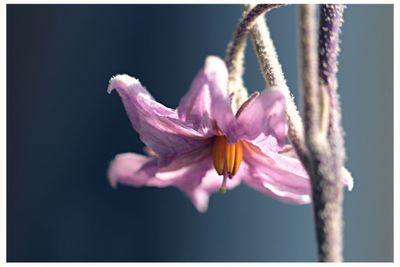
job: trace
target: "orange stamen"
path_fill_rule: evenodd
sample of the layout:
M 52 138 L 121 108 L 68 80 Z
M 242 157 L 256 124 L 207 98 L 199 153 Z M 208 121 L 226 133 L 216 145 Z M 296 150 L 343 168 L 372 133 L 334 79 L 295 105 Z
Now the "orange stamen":
M 219 175 L 227 174 L 230 179 L 238 172 L 241 162 L 243 158 L 243 150 L 242 141 L 237 141 L 239 142 L 232 144 L 228 144 L 226 136 L 216 136 L 213 143 L 212 152 L 214 166 L 216 170 Z
M 224 171 L 225 159 L 225 153 L 227 142 L 226 143 L 226 138 L 223 136 L 215 136 L 212 151 L 213 160 L 214 166 L 216 170 L 219 175 L 222 175 Z
M 235 163 L 232 172 L 232 176 L 236 174 L 238 171 L 243 158 L 243 146 L 241 141 L 240 141 L 236 143 L 235 159 Z

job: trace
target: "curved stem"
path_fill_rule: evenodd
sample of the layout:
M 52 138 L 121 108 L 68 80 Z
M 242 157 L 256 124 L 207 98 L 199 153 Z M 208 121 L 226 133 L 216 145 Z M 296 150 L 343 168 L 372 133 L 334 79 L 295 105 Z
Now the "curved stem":
M 307 154 L 308 153 L 304 143 L 303 126 L 302 121 L 293 97 L 286 82 L 281 64 L 279 63 L 278 56 L 267 25 L 264 16 L 259 16 L 256 20 L 251 30 L 254 47 L 259 63 L 262 74 L 268 86 L 278 90 L 285 96 L 285 101 L 286 107 L 285 112 L 289 130 L 288 132 L 288 136 L 299 158 L 305 167 L 309 166 L 309 160 Z
M 243 103 L 247 97 L 247 90 L 244 94 L 243 90 L 245 91 L 242 78 L 243 74 L 243 63 L 245 48 L 246 39 L 249 32 L 254 22 L 258 17 L 264 13 L 269 11 L 274 8 L 281 6 L 281 4 L 261 4 L 256 6 L 248 12 L 245 8 L 242 18 L 234 34 L 233 40 L 228 46 L 225 59 L 226 64 L 229 72 L 228 94 L 235 93 L 233 102 L 234 102 L 238 108 L 242 102 Z
M 314 216 L 318 243 L 319 261 L 342 261 L 341 251 L 342 247 L 342 187 L 341 180 L 343 173 L 340 157 L 334 150 L 335 137 L 338 133 L 337 129 L 341 129 L 337 124 L 340 113 L 335 114 L 331 112 L 340 112 L 336 104 L 338 98 L 331 94 L 335 91 L 337 64 L 333 67 L 328 65 L 328 69 L 320 68 L 320 88 L 318 84 L 318 72 L 316 42 L 316 31 L 315 8 L 308 5 L 301 8 L 301 16 L 302 53 L 303 81 L 303 87 L 304 93 L 303 100 L 305 116 L 305 128 L 306 136 L 304 137 L 302 121 L 288 87 L 273 43 L 267 26 L 262 15 L 258 17 L 251 31 L 253 36 L 253 42 L 263 75 L 268 86 L 283 93 L 286 99 L 286 115 L 289 128 L 288 136 L 298 156 L 311 178 L 312 183 Z M 320 26 L 320 39 L 319 63 L 323 65 L 328 64 L 320 46 L 329 40 L 333 40 L 333 44 L 328 44 L 330 51 L 338 42 L 337 34 L 333 33 L 329 34 L 329 29 L 340 29 L 340 27 L 326 27 L 326 23 L 337 25 L 335 21 L 342 18 L 333 10 L 321 10 L 321 15 L 325 21 Z M 330 52 L 329 64 L 336 64 L 337 46 L 336 46 L 333 60 Z M 326 100 L 330 96 L 329 116 L 326 116 Z M 324 126 L 329 117 L 329 130 Z M 326 78 L 321 77 L 321 69 Z M 332 88 L 325 90 L 325 86 Z
M 240 22 L 234 35 L 233 41 L 228 47 L 227 54 L 225 60 L 227 67 L 231 73 L 235 66 L 233 63 L 238 55 L 238 51 L 242 45 L 246 40 L 248 34 L 255 20 L 262 14 L 280 6 L 283 4 L 261 4 L 257 5 L 248 12 Z

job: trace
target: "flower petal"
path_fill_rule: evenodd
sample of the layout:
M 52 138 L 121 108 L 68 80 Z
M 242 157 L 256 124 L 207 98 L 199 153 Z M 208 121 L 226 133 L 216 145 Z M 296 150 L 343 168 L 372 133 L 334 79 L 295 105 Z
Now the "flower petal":
M 200 184 L 202 179 L 205 175 L 208 170 L 212 168 L 212 164 L 209 149 L 203 152 L 194 151 L 180 155 L 174 158 L 169 165 L 162 167 L 157 169 L 153 179 L 149 180 L 147 184 L 149 186 L 162 187 L 173 186 L 177 187 L 183 191 L 191 190 Z
M 197 210 L 202 213 L 207 211 L 210 195 L 213 193 L 218 192 L 222 184 L 223 177 L 217 174 L 216 170 L 213 168 L 207 172 L 201 181 L 199 185 L 195 187 L 191 190 L 187 190 L 186 194 L 192 201 Z M 243 162 L 240 167 L 239 171 L 233 178 L 228 180 L 226 186 L 227 190 L 231 190 L 239 185 L 242 181 L 243 177 L 247 175 L 247 165 Z
M 253 140 L 248 142 L 252 145 L 256 146 L 261 152 L 262 154 L 266 156 L 273 161 L 275 165 L 299 176 L 308 178 L 308 175 L 302 164 L 298 159 L 293 147 L 289 144 L 282 147 L 278 144 L 276 138 L 270 135 L 269 136 L 265 136 L 262 134 Z
M 190 90 L 182 99 L 177 109 L 180 118 L 192 124 L 194 129 L 196 129 L 206 135 L 211 129 L 213 134 L 215 134 L 215 124 L 226 135 L 231 135 L 230 131 L 234 122 L 234 118 L 229 97 L 227 93 L 228 73 L 226 66 L 223 60 L 215 56 L 210 56 L 206 59 L 204 67 L 200 70 L 192 83 Z
M 191 199 L 193 204 L 199 212 L 203 213 L 207 211 L 209 202 L 209 194 L 207 191 L 203 190 L 194 190 L 187 193 L 187 196 Z
M 354 181 L 352 176 L 350 172 L 344 167 L 343 166 L 342 171 L 343 182 L 347 187 L 348 191 L 352 191 L 352 190 L 354 186 Z
M 249 176 L 246 176 L 243 180 L 247 185 L 259 191 L 283 202 L 299 204 L 305 204 L 311 201 L 310 192 L 311 194 L 310 182 L 307 174 L 303 170 L 300 161 L 281 155 L 281 157 L 272 158 L 265 154 L 260 149 L 248 143 L 245 146 L 245 160 L 249 166 Z
M 254 140 L 259 142 L 252 141 L 251 143 L 257 146 L 264 154 L 272 159 L 280 168 L 284 168 L 289 171 L 303 177 L 308 177 L 307 173 L 300 161 L 298 160 L 297 155 L 292 145 L 288 144 L 281 148 L 280 147 L 272 136 L 269 136 L 263 139 L 260 137 Z M 353 188 L 354 182 L 351 173 L 347 169 L 343 167 L 342 172 L 342 180 L 344 186 L 345 184 L 350 192 Z
M 108 174 L 111 185 L 116 188 L 117 183 L 134 186 L 149 186 L 160 187 L 175 186 L 185 193 L 192 201 L 196 208 L 201 212 L 207 211 L 209 195 L 214 192 L 218 191 L 222 183 L 222 176 L 218 176 L 215 170 L 212 166 L 211 157 L 201 157 L 193 155 L 194 162 L 187 162 L 188 155 L 175 158 L 168 166 L 157 169 L 157 162 L 154 157 L 147 157 L 132 153 L 126 153 L 118 155 L 111 163 Z M 226 188 L 231 189 L 240 184 L 241 179 L 236 179 L 229 180 Z
M 108 171 L 108 178 L 110 183 L 112 187 L 116 187 L 118 183 L 129 185 L 137 187 L 145 185 L 149 181 L 150 177 L 146 175 L 135 175 L 136 172 L 146 164 L 152 161 L 152 158 L 137 154 L 133 153 L 124 153 L 116 156 L 110 163 Z
M 242 110 L 237 119 L 237 134 L 239 138 L 250 140 L 257 138 L 260 134 L 264 134 L 266 136 L 271 135 L 275 137 L 281 146 L 285 143 L 287 131 L 287 127 L 285 117 L 285 107 L 284 96 L 276 90 L 264 90 L 258 97 Z
M 124 105 L 133 127 L 139 133 L 141 140 L 159 156 L 161 160 L 166 159 L 172 156 L 203 146 L 207 142 L 203 134 L 191 128 L 189 124 L 179 119 L 175 110 L 167 108 L 155 101 L 144 87 L 140 83 L 137 79 L 124 74 L 125 75 L 118 75 L 111 79 L 108 88 L 109 93 L 115 88 L 121 97 Z

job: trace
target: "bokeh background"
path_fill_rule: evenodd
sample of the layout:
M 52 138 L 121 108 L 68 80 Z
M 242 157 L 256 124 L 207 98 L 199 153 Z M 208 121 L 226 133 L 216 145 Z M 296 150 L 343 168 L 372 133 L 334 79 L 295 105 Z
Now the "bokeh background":
M 242 186 L 224 195 L 212 195 L 208 212 L 204 214 L 198 213 L 187 198 L 175 188 L 162 189 L 124 187 L 110 188 L 106 176 L 108 164 L 115 154 L 128 151 L 141 152 L 143 145 L 131 127 L 118 95 L 105 93 L 109 78 L 116 73 L 127 73 L 139 78 L 157 100 L 169 107 L 176 107 L 207 55 L 214 54 L 222 57 L 241 13 L 240 5 L 7 5 L 7 261 L 259 261 L 317 261 L 311 206 L 285 205 Z M 355 177 L 354 191 L 345 193 L 344 257 L 346 261 L 393 261 L 393 7 L 389 5 L 349 5 L 345 12 L 339 80 L 348 157 L 347 166 Z M 297 7 L 292 5 L 274 10 L 268 15 L 268 22 L 290 87 L 298 100 L 298 82 Z M 263 89 L 264 85 L 251 45 L 247 49 L 245 82 L 250 90 Z

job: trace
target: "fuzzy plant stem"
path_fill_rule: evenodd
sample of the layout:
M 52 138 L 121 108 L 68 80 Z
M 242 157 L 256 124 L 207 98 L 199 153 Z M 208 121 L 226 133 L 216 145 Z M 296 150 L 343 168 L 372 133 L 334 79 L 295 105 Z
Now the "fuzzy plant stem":
M 300 116 L 283 74 L 282 68 L 278 60 L 278 56 L 263 16 L 257 18 L 251 30 L 255 51 L 265 80 L 268 86 L 280 91 L 286 97 L 286 116 L 289 129 L 288 136 L 299 158 L 310 175 L 313 189 L 313 197 L 319 257 L 319 261 L 342 261 L 342 193 L 341 184 L 343 160 L 340 161 L 340 155 L 344 155 L 344 150 L 335 151 L 338 147 L 343 147 L 343 138 L 337 135 L 343 132 L 336 126 L 340 121 L 340 111 L 338 105 L 338 98 L 336 94 L 336 75 L 337 67 L 336 58 L 329 57 L 329 65 L 324 57 L 324 52 L 328 50 L 326 45 L 324 49 L 320 48 L 325 44 L 328 39 L 338 45 L 338 34 L 328 33 L 326 23 L 336 24 L 336 19 L 330 20 L 326 18 L 327 12 L 331 18 L 338 17 L 335 12 L 321 9 L 322 22 L 320 26 L 320 46 L 318 54 L 316 47 L 316 33 L 315 8 L 311 6 L 305 6 L 301 13 L 301 30 L 304 35 L 301 43 L 303 52 L 301 60 L 303 71 L 303 106 L 305 114 L 305 126 L 303 130 L 303 124 Z M 245 5 L 245 9 L 251 9 L 252 5 Z M 330 83 L 331 89 L 322 86 Z M 328 42 L 331 51 L 332 45 Z M 326 34 L 321 36 L 321 31 Z M 331 75 L 333 70 L 335 75 Z M 336 26 L 332 27 L 341 29 Z M 341 22 L 341 18 L 337 21 Z
M 281 4 L 261 4 L 256 6 L 250 10 L 244 10 L 243 14 L 236 31 L 235 32 L 232 41 L 228 45 L 225 60 L 229 72 L 229 76 L 228 93 L 230 94 L 234 93 L 233 97 L 233 101 L 234 108 L 239 107 L 247 98 L 247 92 L 243 84 L 243 73 L 244 69 L 243 66 L 244 56 L 246 41 L 248 34 L 254 22 L 260 15 L 269 11 L 274 8 L 281 6 Z
M 261 71 L 268 87 L 278 89 L 285 97 L 285 101 L 286 107 L 285 112 L 289 130 L 288 132 L 288 136 L 295 150 L 297 155 L 305 167 L 309 166 L 309 160 L 307 154 L 307 150 L 304 143 L 303 126 L 301 118 L 291 93 L 285 79 L 281 64 L 279 63 L 278 56 L 267 25 L 264 16 L 259 16 L 256 20 L 251 30 L 255 52 L 258 59 Z M 245 5 L 245 9 L 249 9 L 253 7 L 253 5 Z
M 304 115 L 305 139 L 310 163 L 307 169 L 311 179 L 314 216 L 319 260 L 323 262 L 342 262 L 342 178 L 343 158 L 340 156 L 344 154 L 342 132 L 337 120 L 340 112 L 337 108 L 337 98 L 336 94 L 337 82 L 337 59 L 340 27 L 342 22 L 343 5 L 321 5 L 320 12 L 319 45 L 317 54 L 317 29 L 315 5 L 301 5 L 300 10 L 300 20 L 302 83 L 302 99 Z
M 338 86 L 337 76 L 338 68 L 338 56 L 340 49 L 340 36 L 343 19 L 344 5 L 337 5 L 321 5 L 320 10 L 319 44 L 319 78 L 320 88 L 329 95 L 329 113 L 328 138 L 331 149 L 335 159 L 335 167 L 338 174 L 344 163 L 345 158 L 344 133 L 341 121 L 341 112 L 339 95 L 337 90 Z
M 320 95 L 318 83 L 318 66 L 317 43 L 317 34 L 316 11 L 315 5 L 300 5 L 300 42 L 301 56 L 300 60 L 301 68 L 301 84 L 303 116 L 305 140 L 308 150 L 319 144 L 314 144 L 314 141 L 318 141 L 321 131 L 320 122 Z
M 338 84 L 337 80 L 338 60 L 341 27 L 343 22 L 343 17 L 344 5 L 330 5 L 320 5 L 319 49 L 319 83 L 320 91 L 329 96 L 328 134 L 327 135 L 331 153 L 331 163 L 330 170 L 333 175 L 330 180 L 326 181 L 327 187 L 324 191 L 322 196 L 328 201 L 325 213 L 332 214 L 328 217 L 333 221 L 327 223 L 325 231 L 328 230 L 334 231 L 335 236 L 328 235 L 327 238 L 331 238 L 330 242 L 326 245 L 337 246 L 330 251 L 324 251 L 320 252 L 320 259 L 328 261 L 342 261 L 342 212 L 343 192 L 341 184 L 342 178 L 342 170 L 344 165 L 345 153 L 343 134 L 343 129 L 341 123 L 341 112 L 338 91 L 337 93 Z

